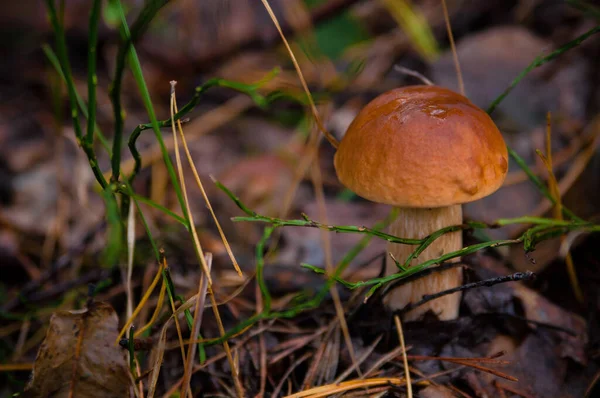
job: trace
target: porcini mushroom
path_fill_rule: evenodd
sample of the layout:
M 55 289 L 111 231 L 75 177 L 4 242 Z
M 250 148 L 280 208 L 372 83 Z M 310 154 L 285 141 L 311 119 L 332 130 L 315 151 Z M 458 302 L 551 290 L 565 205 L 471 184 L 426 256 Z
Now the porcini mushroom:
M 482 198 L 496 191 L 504 180 L 508 166 L 507 148 L 501 134 L 487 113 L 473 104 L 465 97 L 445 88 L 434 86 L 410 86 L 392 90 L 377 97 L 363 108 L 350 125 L 335 154 L 334 163 L 339 180 L 358 195 L 372 201 L 392 205 L 399 209 L 399 215 L 389 228 L 389 233 L 400 237 L 421 239 L 441 228 L 462 223 L 462 204 Z M 462 268 L 451 268 L 398 287 L 385 296 L 385 304 L 393 311 L 420 300 L 423 296 L 459 286 L 462 281 Z M 405 320 L 415 320 L 431 309 L 441 320 L 456 319 L 461 293 L 454 293 L 429 302 L 405 314 Z M 412 266 L 462 248 L 462 235 L 459 231 L 442 235 L 408 265 Z M 389 243 L 387 249 L 402 264 L 414 250 L 414 246 Z M 399 272 L 393 259 L 388 257 L 386 268 L 388 274 Z

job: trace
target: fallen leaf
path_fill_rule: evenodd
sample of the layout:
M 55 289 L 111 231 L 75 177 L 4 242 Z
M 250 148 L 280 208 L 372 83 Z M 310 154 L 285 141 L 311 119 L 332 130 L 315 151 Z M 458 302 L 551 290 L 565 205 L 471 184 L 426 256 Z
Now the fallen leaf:
M 111 305 L 101 302 L 94 302 L 87 309 L 76 311 L 58 311 L 52 315 L 46 336 L 40 348 L 35 362 L 30 381 L 25 389 L 24 397 L 76 397 L 80 398 L 111 397 L 130 397 L 130 381 L 125 351 L 114 343 L 118 334 L 118 318 Z

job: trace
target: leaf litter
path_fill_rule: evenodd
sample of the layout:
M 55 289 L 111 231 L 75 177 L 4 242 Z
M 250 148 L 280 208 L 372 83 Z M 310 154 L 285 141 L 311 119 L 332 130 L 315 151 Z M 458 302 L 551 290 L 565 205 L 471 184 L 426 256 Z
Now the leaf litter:
M 131 380 L 127 363 L 127 351 L 114 343 L 118 333 L 118 315 L 109 303 L 91 301 L 86 309 L 74 311 L 57 311 L 51 317 L 46 336 L 39 349 L 34 365 L 30 380 L 25 390 L 24 397 L 81 397 L 85 398 L 106 397 L 127 397 L 130 393 Z

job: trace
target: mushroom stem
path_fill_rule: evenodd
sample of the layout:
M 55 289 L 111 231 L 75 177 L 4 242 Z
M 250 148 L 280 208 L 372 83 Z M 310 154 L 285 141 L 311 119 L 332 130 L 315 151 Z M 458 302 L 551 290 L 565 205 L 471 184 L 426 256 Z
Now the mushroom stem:
M 445 227 L 462 223 L 462 209 L 460 204 L 447 207 L 433 208 L 398 208 L 399 212 L 398 217 L 389 227 L 389 233 L 400 237 L 421 239 L 438 230 Z M 435 293 L 459 286 L 462 282 L 462 268 L 452 268 L 445 271 L 432 274 L 401 286 L 388 293 L 385 298 L 385 304 L 392 310 L 400 310 L 410 303 L 414 303 L 421 300 L 422 296 Z M 407 320 L 416 320 L 430 310 L 434 312 L 440 320 L 451 320 L 457 318 L 461 294 L 457 292 L 431 301 L 406 313 L 402 319 Z M 425 261 L 436 258 L 446 253 L 462 249 L 462 233 L 458 231 L 442 235 L 421 253 L 418 258 L 412 260 L 409 266 L 414 266 Z M 409 255 L 415 250 L 414 246 L 392 243 L 388 243 L 387 250 L 401 263 L 405 262 Z M 392 258 L 387 257 L 386 271 L 388 275 L 399 271 Z M 461 261 L 458 257 L 455 261 Z

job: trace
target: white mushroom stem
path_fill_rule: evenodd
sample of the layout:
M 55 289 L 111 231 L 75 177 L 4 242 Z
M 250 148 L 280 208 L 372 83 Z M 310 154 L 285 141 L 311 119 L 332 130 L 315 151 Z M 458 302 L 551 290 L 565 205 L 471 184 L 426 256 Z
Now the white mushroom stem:
M 389 227 L 389 233 L 399 237 L 421 239 L 442 228 L 453 225 L 458 225 L 462 223 L 462 211 L 461 204 L 447 207 L 429 209 L 417 208 L 399 208 L 399 214 L 397 218 Z M 424 295 L 432 294 L 459 286 L 462 282 L 462 269 L 458 267 L 433 274 L 403 285 L 388 293 L 385 297 L 385 304 L 392 310 L 399 310 L 411 303 L 415 303 L 421 300 Z M 457 318 L 461 294 L 457 292 L 428 302 L 406 313 L 403 319 L 408 320 L 416 320 L 429 310 L 433 311 L 440 320 L 451 320 Z M 431 259 L 437 258 L 444 254 L 462 249 L 462 235 L 460 231 L 445 234 L 438 238 L 420 254 L 418 258 L 412 260 L 409 266 L 414 266 Z M 388 243 L 387 249 L 402 265 L 417 246 L 392 243 Z M 399 271 L 393 260 L 388 257 L 386 267 L 386 271 L 388 275 Z M 461 261 L 457 258 L 452 261 Z

